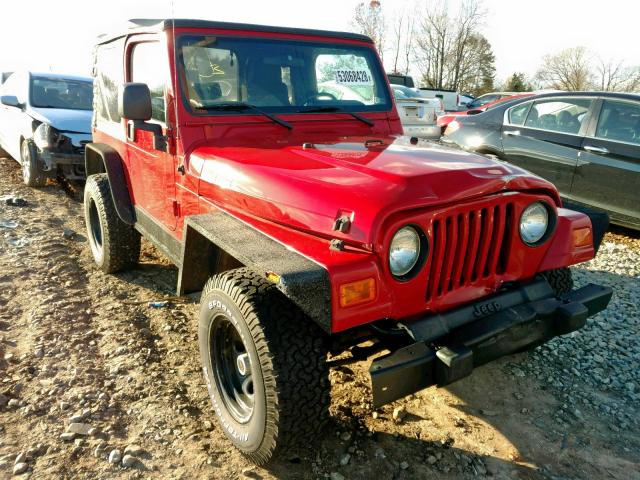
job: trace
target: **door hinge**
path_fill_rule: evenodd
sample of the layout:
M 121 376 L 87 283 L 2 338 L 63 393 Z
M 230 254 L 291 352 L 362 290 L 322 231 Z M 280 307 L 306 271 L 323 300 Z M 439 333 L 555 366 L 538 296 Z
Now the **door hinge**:
M 180 205 L 178 201 L 174 199 L 175 200 L 172 200 L 173 215 L 176 217 L 179 217 L 180 215 Z

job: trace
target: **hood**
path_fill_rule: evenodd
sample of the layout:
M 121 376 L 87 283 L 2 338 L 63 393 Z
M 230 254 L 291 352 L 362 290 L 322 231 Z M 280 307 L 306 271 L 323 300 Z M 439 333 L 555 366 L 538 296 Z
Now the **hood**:
M 31 117 L 41 122 L 46 123 L 61 131 L 91 134 L 91 128 L 92 110 L 87 110 L 48 108 L 31 107 L 28 112 Z
M 437 206 L 509 190 L 546 190 L 557 201 L 557 193 L 550 183 L 521 169 L 483 156 L 422 141 L 415 146 L 408 137 L 363 138 L 343 137 L 340 142 L 328 144 L 291 144 L 279 146 L 224 147 L 204 146 L 193 151 L 190 158 L 191 168 L 200 172 L 200 194 L 221 205 L 292 227 L 371 246 L 378 230 L 386 217 L 400 211 Z M 352 216 L 352 227 L 348 235 L 333 231 L 334 220 L 342 215 Z

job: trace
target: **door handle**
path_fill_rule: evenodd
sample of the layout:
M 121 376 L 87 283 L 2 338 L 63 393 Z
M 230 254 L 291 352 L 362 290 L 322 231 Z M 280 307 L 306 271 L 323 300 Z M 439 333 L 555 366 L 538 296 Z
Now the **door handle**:
M 520 136 L 520 134 L 521 134 L 519 130 L 513 130 L 509 131 L 504 131 L 504 135 L 511 136 Z
M 609 154 L 609 150 L 603 147 L 599 147 L 588 145 L 583 146 L 584 151 L 585 150 L 593 153 L 600 154 L 604 155 Z

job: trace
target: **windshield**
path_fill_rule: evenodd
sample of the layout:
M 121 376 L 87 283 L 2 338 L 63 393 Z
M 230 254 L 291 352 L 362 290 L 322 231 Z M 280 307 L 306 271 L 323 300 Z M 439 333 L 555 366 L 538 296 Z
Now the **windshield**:
M 49 77 L 31 77 L 31 105 L 34 107 L 86 110 L 92 110 L 93 94 L 92 81 L 75 80 Z
M 478 108 L 493 102 L 500 99 L 502 97 L 499 95 L 492 94 L 488 95 L 484 95 L 477 98 L 467 105 L 470 109 Z
M 395 98 L 399 99 L 412 98 L 421 98 L 418 92 L 410 88 L 396 85 L 392 85 L 392 87 Z
M 217 105 L 236 102 L 249 104 L 271 113 L 303 112 L 321 107 L 332 107 L 349 112 L 386 111 L 392 109 L 385 80 L 373 48 L 356 46 L 306 42 L 193 35 L 180 37 L 179 46 L 185 100 L 193 111 L 200 114 L 219 114 L 229 110 L 216 108 Z

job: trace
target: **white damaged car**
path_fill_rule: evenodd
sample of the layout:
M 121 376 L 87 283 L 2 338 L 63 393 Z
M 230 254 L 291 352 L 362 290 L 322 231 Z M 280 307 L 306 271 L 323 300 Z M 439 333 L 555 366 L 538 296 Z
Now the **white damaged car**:
M 0 89 L 0 147 L 21 164 L 25 184 L 36 187 L 44 185 L 48 178 L 62 176 L 69 180 L 84 179 L 84 145 L 91 141 L 91 126 L 93 95 L 92 79 L 88 78 L 49 73 L 15 72 L 9 76 Z

